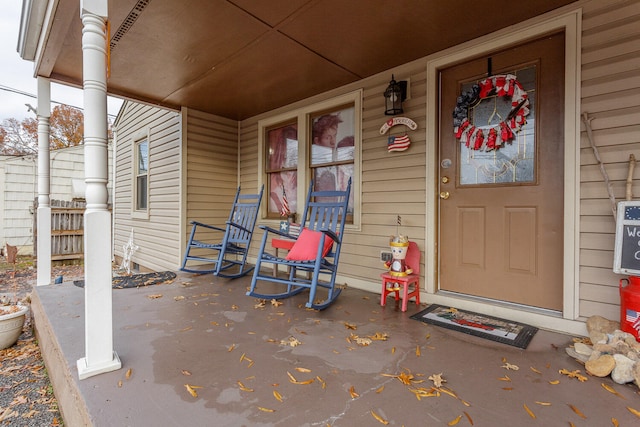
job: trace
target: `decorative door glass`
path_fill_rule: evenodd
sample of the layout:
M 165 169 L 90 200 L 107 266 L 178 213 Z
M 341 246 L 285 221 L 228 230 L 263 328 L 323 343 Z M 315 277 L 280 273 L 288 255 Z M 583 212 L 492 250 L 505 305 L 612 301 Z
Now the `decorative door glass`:
M 536 66 L 530 66 L 523 69 L 511 72 L 522 85 L 528 96 L 530 102 L 529 113 L 526 117 L 526 123 L 511 142 L 504 144 L 500 148 L 490 151 L 474 150 L 458 142 L 460 151 L 459 156 L 460 161 L 458 183 L 462 186 L 497 184 L 503 185 L 514 184 L 520 185 L 535 184 L 537 180 L 536 171 L 535 110 L 536 100 Z M 500 97 L 496 95 L 492 95 L 469 107 L 468 116 L 471 123 L 486 133 L 506 119 L 512 109 L 510 97 Z M 462 92 L 470 90 L 477 80 L 463 84 Z

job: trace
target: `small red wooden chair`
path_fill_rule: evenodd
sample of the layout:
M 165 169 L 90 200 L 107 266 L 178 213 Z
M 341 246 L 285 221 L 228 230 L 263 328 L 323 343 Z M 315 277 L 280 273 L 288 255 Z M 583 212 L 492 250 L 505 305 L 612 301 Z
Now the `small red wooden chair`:
M 405 261 L 408 266 L 413 270 L 412 273 L 405 276 L 394 276 L 387 272 L 381 274 L 382 281 L 381 306 L 385 306 L 387 297 L 391 293 L 395 293 L 395 300 L 399 300 L 399 293 L 402 286 L 402 310 L 404 313 L 407 309 L 408 298 L 415 297 L 416 306 L 420 304 L 420 287 L 419 283 L 420 275 L 420 250 L 415 242 L 410 242 Z M 409 288 L 412 284 L 414 287 L 410 293 Z

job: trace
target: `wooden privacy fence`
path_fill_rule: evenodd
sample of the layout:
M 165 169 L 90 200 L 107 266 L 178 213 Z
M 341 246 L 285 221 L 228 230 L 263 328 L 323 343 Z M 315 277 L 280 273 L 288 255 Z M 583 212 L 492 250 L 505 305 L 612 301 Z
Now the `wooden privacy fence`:
M 51 257 L 52 261 L 68 260 L 79 259 L 83 258 L 84 252 L 83 242 L 84 236 L 84 221 L 83 217 L 86 206 L 86 202 L 82 200 L 65 201 L 59 200 L 51 200 Z M 34 252 L 37 252 L 37 198 L 34 204 L 36 207 L 34 217 Z

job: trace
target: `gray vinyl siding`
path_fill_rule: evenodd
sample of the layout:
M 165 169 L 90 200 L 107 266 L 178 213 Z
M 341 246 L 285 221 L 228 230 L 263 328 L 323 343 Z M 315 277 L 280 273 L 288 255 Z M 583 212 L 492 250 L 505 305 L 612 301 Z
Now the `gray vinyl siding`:
M 185 186 L 186 200 L 186 221 L 184 221 L 184 238 L 182 244 L 183 250 L 191 230 L 190 221 L 194 220 L 223 228 L 228 217 L 238 185 L 238 129 L 237 122 L 217 116 L 189 109 L 187 110 L 186 137 L 183 149 L 186 154 L 186 182 Z M 209 238 L 214 240 L 222 238 L 219 234 L 208 232 Z M 242 193 L 247 192 L 253 188 L 243 185 Z
M 179 113 L 172 111 L 131 102 L 127 102 L 121 111 L 117 122 L 116 169 L 114 216 L 114 251 L 116 256 L 122 257 L 124 244 L 128 242 L 132 229 L 134 233 L 134 243 L 140 247 L 133 255 L 132 262 L 140 265 L 143 270 L 158 270 L 177 269 L 181 257 L 179 216 L 180 212 L 181 169 L 180 165 L 181 151 L 181 121 Z M 133 144 L 142 135 L 148 136 L 149 148 L 149 214 L 148 219 L 137 218 L 132 215 L 133 205 Z
M 615 1 L 593 1 L 585 3 L 583 10 L 582 35 L 582 57 L 581 112 L 590 116 L 594 141 L 611 182 L 616 201 L 624 200 L 630 153 L 640 160 L 640 1 L 619 0 Z M 612 319 L 619 319 L 619 280 L 623 277 L 612 272 L 615 229 L 615 222 L 606 186 L 583 124 L 580 151 L 580 207 L 581 217 L 580 221 L 579 314 L 585 318 L 596 314 Z M 637 199 L 640 194 L 639 173 L 636 167 L 633 184 L 633 198 Z

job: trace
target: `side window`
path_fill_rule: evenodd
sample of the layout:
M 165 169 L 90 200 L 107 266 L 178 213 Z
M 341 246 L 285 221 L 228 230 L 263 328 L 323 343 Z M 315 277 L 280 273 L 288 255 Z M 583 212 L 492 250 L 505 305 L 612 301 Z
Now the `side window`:
M 134 188 L 134 202 L 135 200 L 134 211 L 138 212 L 142 211 L 146 212 L 148 209 L 148 184 L 149 154 L 148 139 L 144 139 L 135 142 L 134 145 Z
M 268 195 L 268 218 L 278 218 L 284 216 L 287 210 L 284 204 L 288 205 L 288 210 L 292 213 L 297 213 L 298 151 L 298 136 L 297 123 L 282 124 L 266 129 L 266 154 L 265 152 Z

